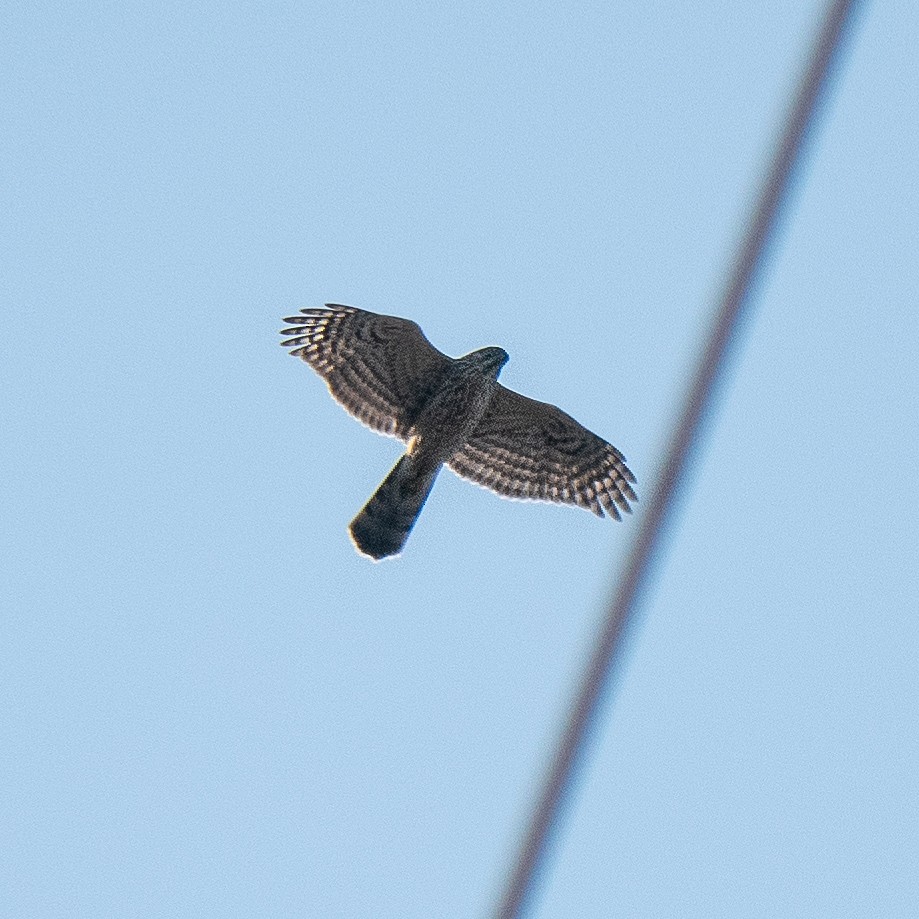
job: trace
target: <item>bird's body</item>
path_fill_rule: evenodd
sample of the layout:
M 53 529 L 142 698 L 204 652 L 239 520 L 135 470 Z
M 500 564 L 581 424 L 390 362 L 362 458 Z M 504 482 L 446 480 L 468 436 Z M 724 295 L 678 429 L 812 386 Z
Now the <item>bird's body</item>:
M 448 462 L 467 441 L 481 419 L 498 387 L 497 376 L 508 359 L 508 354 L 499 348 L 490 347 L 481 349 L 454 361 L 446 370 L 433 393 L 423 407 L 413 426 L 410 453 L 438 465 Z
M 380 559 L 400 552 L 433 486 L 440 468 L 463 446 L 483 415 L 497 387 L 497 376 L 508 355 L 498 348 L 485 348 L 458 360 L 448 368 L 412 426 L 407 451 L 349 526 L 349 532 L 360 551 L 373 558 Z
M 379 432 L 394 435 L 407 442 L 409 448 L 348 528 L 359 551 L 377 560 L 400 552 L 444 463 L 460 474 L 505 496 L 547 500 L 582 505 L 602 517 L 605 512 L 617 518 L 636 497 L 630 483 L 635 481 L 619 452 L 556 407 L 524 397 L 500 385 L 496 379 L 508 356 L 501 348 L 484 348 L 457 359 L 448 358 L 431 345 L 414 322 L 329 303 L 325 309 L 303 309 L 302 315 L 284 319 L 292 325 L 280 334 L 295 336 L 282 342 L 324 377 L 334 397 L 357 418 Z

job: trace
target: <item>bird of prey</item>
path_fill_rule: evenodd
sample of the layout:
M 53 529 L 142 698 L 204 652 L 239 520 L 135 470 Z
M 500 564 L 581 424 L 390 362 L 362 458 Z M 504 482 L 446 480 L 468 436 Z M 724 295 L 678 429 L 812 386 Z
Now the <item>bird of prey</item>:
M 636 496 L 631 484 L 636 481 L 621 452 L 553 405 L 530 399 L 498 384 L 497 377 L 509 356 L 502 348 L 486 347 L 454 360 L 433 347 L 414 321 L 329 303 L 323 309 L 300 309 L 301 315 L 285 318 L 281 344 L 311 366 L 326 382 L 332 395 L 347 411 L 375 431 L 405 441 L 408 449 L 348 527 L 357 550 L 376 561 L 400 553 L 444 463 L 459 475 L 506 497 L 541 500 L 575 505 L 620 519 L 620 510 L 628 512 Z

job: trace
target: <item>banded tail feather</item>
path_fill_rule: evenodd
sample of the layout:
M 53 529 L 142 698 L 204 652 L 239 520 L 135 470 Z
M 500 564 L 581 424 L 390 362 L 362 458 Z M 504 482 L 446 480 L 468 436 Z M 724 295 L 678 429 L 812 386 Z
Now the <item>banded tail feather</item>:
M 432 488 L 440 466 L 429 472 L 419 470 L 417 462 L 408 454 L 401 457 L 394 467 L 349 526 L 349 531 L 356 547 L 363 554 L 377 560 L 400 553 L 419 515 Z

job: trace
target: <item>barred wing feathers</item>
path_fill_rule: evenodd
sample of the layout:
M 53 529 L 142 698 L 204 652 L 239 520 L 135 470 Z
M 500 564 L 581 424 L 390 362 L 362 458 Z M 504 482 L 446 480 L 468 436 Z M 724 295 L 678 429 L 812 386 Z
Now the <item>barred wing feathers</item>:
M 620 520 L 620 511 L 631 512 L 629 502 L 638 499 L 630 484 L 636 479 L 626 465 L 624 456 L 614 447 L 584 427 L 556 406 L 531 399 L 499 385 L 482 419 L 467 444 L 447 463 L 457 474 L 507 497 L 548 501 L 576 505 L 590 510 L 601 517 L 607 514 Z
M 416 416 L 452 360 L 430 344 L 417 324 L 409 320 L 378 314 L 339 304 L 327 304 L 324 309 L 301 309 L 301 315 L 284 318 L 290 327 L 282 330 L 280 335 L 293 336 L 281 342 L 324 378 L 333 397 L 356 418 L 377 432 L 407 440 Z

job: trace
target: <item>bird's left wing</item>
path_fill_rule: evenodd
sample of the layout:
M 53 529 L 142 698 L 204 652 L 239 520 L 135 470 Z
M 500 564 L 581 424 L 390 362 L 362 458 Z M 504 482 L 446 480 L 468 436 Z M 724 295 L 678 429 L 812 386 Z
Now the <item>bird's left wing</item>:
M 458 474 L 507 497 L 541 500 L 581 506 L 602 517 L 605 513 L 620 520 L 620 510 L 630 512 L 629 502 L 638 499 L 631 485 L 635 479 L 618 450 L 555 406 L 525 397 L 500 385 L 470 439 L 447 464 Z

